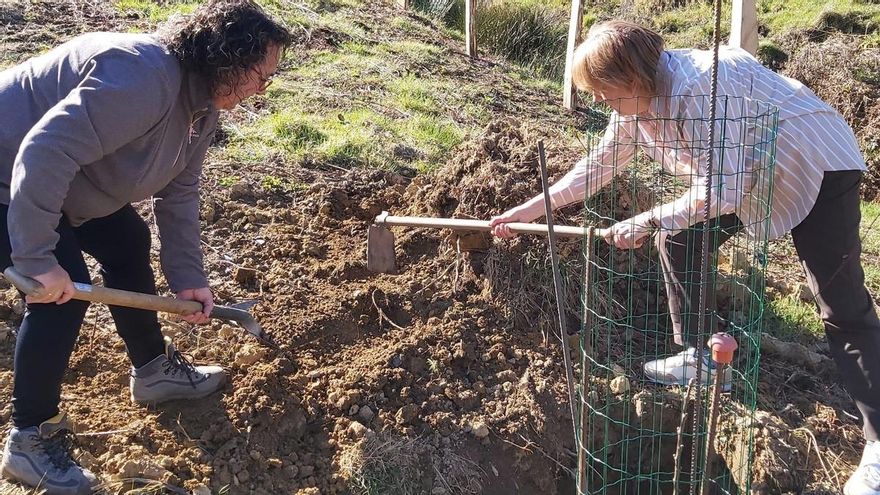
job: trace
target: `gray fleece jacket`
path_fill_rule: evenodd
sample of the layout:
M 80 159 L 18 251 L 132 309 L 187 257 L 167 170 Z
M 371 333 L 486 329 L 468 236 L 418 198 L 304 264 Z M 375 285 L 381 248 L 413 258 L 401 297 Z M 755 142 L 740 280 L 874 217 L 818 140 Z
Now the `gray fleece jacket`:
M 199 229 L 199 183 L 203 160 L 214 133 L 218 117 L 204 81 L 182 69 L 177 59 L 151 34 L 90 33 L 76 38 L 49 52 L 0 73 L 0 202 L 9 205 L 8 222 L 14 267 L 29 277 L 47 272 L 58 263 L 52 254 L 59 237 L 55 230 L 63 213 L 73 226 L 114 213 L 126 204 L 152 197 L 161 242 L 160 261 L 172 291 L 208 286 L 202 262 Z

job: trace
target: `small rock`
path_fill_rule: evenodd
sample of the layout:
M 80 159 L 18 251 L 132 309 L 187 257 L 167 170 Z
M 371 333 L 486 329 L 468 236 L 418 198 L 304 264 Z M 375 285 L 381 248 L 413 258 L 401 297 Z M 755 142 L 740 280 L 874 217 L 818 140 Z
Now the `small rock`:
M 233 276 L 234 280 L 240 284 L 245 285 L 250 284 L 256 280 L 257 276 L 257 271 L 253 269 L 244 267 L 236 267 Z
M 396 414 L 396 420 L 398 424 L 405 425 L 411 424 L 418 417 L 419 411 L 419 406 L 415 404 L 409 404 L 400 408 Z
M 223 324 L 218 331 L 218 336 L 222 338 L 227 339 L 234 337 L 238 332 L 235 328 L 227 324 Z
M 243 198 L 250 195 L 251 191 L 247 183 L 241 182 L 237 182 L 230 187 L 230 199 L 235 200 Z
M 266 463 L 269 467 L 278 468 L 282 467 L 283 463 L 281 459 L 275 458 L 271 458 L 267 459 Z
M 436 487 L 432 489 L 431 494 L 432 495 L 445 495 L 447 494 L 447 490 L 445 488 L 441 487 Z
M 192 495 L 212 495 L 211 489 L 204 485 L 198 485 L 197 487 L 192 490 Z
M 630 383 L 626 376 L 618 376 L 611 381 L 609 386 L 612 393 L 617 394 L 622 394 L 628 392 L 630 389 Z
M 204 207 L 203 212 L 203 217 L 206 223 L 211 224 L 215 222 L 216 216 L 216 209 L 213 205 L 209 204 Z
M 353 404 L 349 409 L 348 414 L 353 416 L 353 415 L 357 414 L 360 408 L 357 404 Z
M 252 365 L 260 361 L 265 357 L 266 351 L 263 347 L 251 344 L 245 344 L 236 355 L 234 362 L 237 366 L 243 367 Z
M 477 422 L 472 425 L 471 433 L 476 437 L 481 439 L 486 438 L 489 434 L 489 428 L 485 423 L 481 422 Z
M 361 419 L 366 423 L 370 423 L 376 415 L 369 406 L 364 406 L 360 408 L 358 413 Z
M 367 432 L 367 428 L 363 425 L 356 421 L 354 421 L 349 425 L 348 430 L 349 436 L 356 439 L 362 438 Z

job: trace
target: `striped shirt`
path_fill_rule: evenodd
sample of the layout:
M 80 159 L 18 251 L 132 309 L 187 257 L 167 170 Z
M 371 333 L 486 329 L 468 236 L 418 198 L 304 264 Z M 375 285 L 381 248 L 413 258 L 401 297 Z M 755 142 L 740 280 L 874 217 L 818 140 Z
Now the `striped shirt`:
M 750 234 L 773 239 L 783 235 L 801 222 L 814 206 L 825 171 L 867 170 L 852 130 L 843 117 L 800 82 L 780 75 L 766 68 L 740 48 L 724 47 L 720 50 L 716 114 L 716 142 L 722 145 L 713 147 L 712 216 L 735 212 Z M 699 50 L 666 50 L 661 56 L 658 66 L 658 93 L 665 96 L 652 98 L 650 109 L 638 116 L 622 116 L 614 112 L 601 140 L 574 168 L 551 187 L 551 203 L 556 208 L 590 197 L 624 170 L 639 149 L 673 175 L 689 178 L 689 189 L 679 198 L 654 208 L 650 214 L 664 230 L 681 230 L 702 220 L 708 145 L 709 98 L 711 83 L 712 52 Z M 775 167 L 772 178 L 762 172 L 772 159 L 775 150 Z M 772 182 L 772 205 L 767 202 L 771 178 Z M 778 108 L 778 128 L 775 112 Z

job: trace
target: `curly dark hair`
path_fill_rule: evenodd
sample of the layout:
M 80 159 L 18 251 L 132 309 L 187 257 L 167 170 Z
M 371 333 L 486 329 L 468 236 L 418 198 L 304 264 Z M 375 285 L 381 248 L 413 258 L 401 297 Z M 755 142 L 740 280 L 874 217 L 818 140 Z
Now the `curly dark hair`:
M 289 30 L 279 22 L 268 15 L 258 4 L 251 0 L 210 0 L 196 9 L 191 15 L 171 20 L 159 29 L 159 38 L 180 61 L 183 67 L 204 77 L 212 94 L 220 87 L 234 88 L 240 77 L 255 67 L 265 59 L 270 46 L 277 46 L 284 50 L 292 44 L 293 38 Z

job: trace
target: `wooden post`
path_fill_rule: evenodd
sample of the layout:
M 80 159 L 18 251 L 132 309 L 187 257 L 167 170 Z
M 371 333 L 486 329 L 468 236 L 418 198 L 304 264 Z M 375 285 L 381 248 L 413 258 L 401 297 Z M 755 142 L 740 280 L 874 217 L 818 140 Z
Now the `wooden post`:
M 411 0 L 398 0 L 398 3 L 401 8 L 404 9 L 408 10 L 410 8 Z
M 729 44 L 732 46 L 740 47 L 755 56 L 758 46 L 757 16 L 756 7 L 756 0 L 733 0 L 732 13 L 731 36 Z
M 466 51 L 471 58 L 477 58 L 477 48 L 475 23 L 476 11 L 476 4 L 477 0 L 465 0 L 465 27 Z
M 581 40 L 582 23 L 584 4 L 584 0 L 572 0 L 571 15 L 568 36 L 563 92 L 563 106 L 568 110 L 574 109 L 577 103 L 577 98 L 576 89 L 573 84 L 571 72 L 572 72 L 574 52 Z

